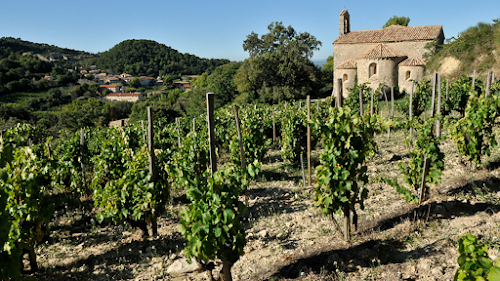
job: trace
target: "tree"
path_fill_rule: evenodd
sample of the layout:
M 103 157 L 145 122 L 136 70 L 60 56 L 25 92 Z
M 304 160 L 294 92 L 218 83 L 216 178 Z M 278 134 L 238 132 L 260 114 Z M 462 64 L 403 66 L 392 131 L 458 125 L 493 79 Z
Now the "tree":
M 391 25 L 395 25 L 408 26 L 409 22 L 410 22 L 410 18 L 408 17 L 402 17 L 394 16 L 388 20 L 383 27 L 383 28 L 387 27 Z
M 321 43 L 313 36 L 306 32 L 297 33 L 291 26 L 286 27 L 280 22 L 273 22 L 268 27 L 269 33 L 263 35 L 259 38 L 258 34 L 252 32 L 243 43 L 244 50 L 249 52 L 250 58 L 244 61 L 243 65 L 239 68 L 235 78 L 235 82 L 239 91 L 248 93 L 251 98 L 257 98 L 264 102 L 278 102 L 283 100 L 298 99 L 319 90 L 320 84 L 320 70 L 310 60 L 315 50 L 319 50 Z
M 206 81 L 208 86 L 207 89 L 208 92 L 214 92 L 217 97 L 215 101 L 216 105 L 215 104 L 216 108 L 220 107 L 229 102 L 233 101 L 235 96 L 239 93 L 236 84 L 233 79 L 242 63 L 240 62 L 234 62 L 229 64 L 218 66 L 211 75 L 209 75 Z
M 323 85 L 321 92 L 331 92 L 333 88 L 333 74 L 334 68 L 333 70 L 334 64 L 334 56 L 332 55 L 327 58 L 327 62 L 326 63 L 322 65 L 322 87 Z
M 138 88 L 141 87 L 141 84 L 138 78 L 136 78 L 132 79 L 129 83 L 129 87 L 130 86 L 134 88 Z

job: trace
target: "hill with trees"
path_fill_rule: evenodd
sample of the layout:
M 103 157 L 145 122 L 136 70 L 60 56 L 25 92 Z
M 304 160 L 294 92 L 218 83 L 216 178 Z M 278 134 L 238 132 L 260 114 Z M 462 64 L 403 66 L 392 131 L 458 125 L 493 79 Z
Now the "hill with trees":
M 20 38 L 6 37 L 0 37 L 0 59 L 8 57 L 13 54 L 17 54 L 19 55 L 25 52 L 30 52 L 34 54 L 38 54 L 46 56 L 52 53 L 58 53 L 73 56 L 78 56 L 82 57 L 87 56 L 91 56 L 91 54 L 87 52 L 64 48 L 59 47 L 52 45 L 41 43 L 36 43 L 28 41 L 22 40 Z
M 491 23 L 487 23 L 481 22 L 474 26 L 470 27 L 459 34 L 458 38 L 452 37 L 446 41 L 444 45 L 431 44 L 427 47 L 434 49 L 434 53 L 429 57 L 426 67 L 432 72 L 443 72 L 439 69 L 451 59 L 455 61 L 459 66 L 452 70 L 448 76 L 453 77 L 459 77 L 463 75 L 469 75 L 476 69 L 480 75 L 492 71 L 498 72 L 500 70 L 498 62 L 500 61 L 500 19 L 496 19 Z
M 101 53 L 97 60 L 96 65 L 102 69 L 112 69 L 114 73 L 127 73 L 136 76 L 148 76 L 185 75 L 195 75 L 213 71 L 218 66 L 224 64 L 229 63 L 229 60 L 223 59 L 205 59 L 186 53 L 181 53 L 174 49 L 163 44 L 150 40 L 137 40 L 133 39 L 124 41 L 116 45 L 108 51 Z

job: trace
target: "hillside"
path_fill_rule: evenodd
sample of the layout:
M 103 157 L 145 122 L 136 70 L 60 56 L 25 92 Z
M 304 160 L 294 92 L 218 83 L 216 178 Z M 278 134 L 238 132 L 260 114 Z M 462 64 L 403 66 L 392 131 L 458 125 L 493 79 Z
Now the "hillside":
M 149 40 L 126 40 L 116 45 L 108 51 L 102 53 L 97 60 L 96 65 L 102 69 L 112 69 L 114 73 L 127 73 L 136 76 L 147 76 L 182 75 L 192 75 L 201 74 L 204 72 L 210 72 L 220 65 L 229 63 L 229 60 L 221 59 L 203 59 L 191 54 L 181 53 L 165 45 Z
M 34 54 L 38 54 L 46 56 L 52 53 L 58 53 L 66 55 L 75 56 L 89 56 L 91 53 L 70 49 L 57 47 L 57 46 L 40 43 L 36 43 L 28 41 L 21 40 L 20 38 L 6 37 L 0 37 L 0 59 L 7 57 L 12 54 L 21 54 L 25 52 L 30 52 Z
M 484 75 L 489 71 L 500 71 L 499 63 L 500 61 L 500 23 L 498 18 L 491 23 L 485 23 L 481 22 L 476 25 L 469 28 L 459 34 L 458 38 L 453 37 L 447 40 L 446 44 L 437 47 L 434 55 L 430 57 L 427 63 L 427 68 L 430 73 L 437 72 L 445 75 L 451 78 L 456 78 L 465 75 L 470 75 L 475 69 L 479 76 Z

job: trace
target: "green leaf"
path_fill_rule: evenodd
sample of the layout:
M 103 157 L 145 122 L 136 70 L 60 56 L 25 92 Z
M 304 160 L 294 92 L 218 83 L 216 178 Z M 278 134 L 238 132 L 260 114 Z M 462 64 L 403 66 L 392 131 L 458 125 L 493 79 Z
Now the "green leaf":
M 487 280 L 490 281 L 496 281 L 500 280 L 500 267 L 494 266 L 495 267 L 491 267 L 489 272 L 487 276 Z

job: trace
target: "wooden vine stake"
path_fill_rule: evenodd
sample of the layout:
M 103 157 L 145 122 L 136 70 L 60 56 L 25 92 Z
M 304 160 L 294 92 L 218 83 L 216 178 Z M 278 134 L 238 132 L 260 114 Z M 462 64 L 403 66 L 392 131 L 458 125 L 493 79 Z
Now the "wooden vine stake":
M 486 88 L 485 95 L 487 97 L 489 96 L 491 91 L 492 77 L 492 72 L 488 72 Z
M 435 107 L 436 91 L 438 80 L 438 74 L 436 73 L 434 73 L 433 78 L 433 84 L 431 100 L 431 109 L 430 116 L 431 118 L 435 116 Z
M 360 111 L 360 115 L 363 115 L 363 89 L 360 88 L 359 91 L 359 97 Z
M 337 80 L 337 84 L 336 101 L 337 107 L 340 108 L 343 106 L 343 97 L 342 93 L 343 87 L 342 83 L 343 83 L 341 78 L 340 78 L 338 79 Z
M 449 79 L 447 79 L 446 82 L 446 95 L 445 100 L 448 101 L 449 97 Z
M 181 145 L 181 141 L 180 128 L 180 119 L 177 117 L 175 120 L 175 121 L 177 125 L 178 142 L 178 146 L 180 149 Z
M 212 175 L 217 171 L 217 163 L 215 149 L 215 144 L 214 121 L 214 92 L 210 92 L 206 94 L 207 108 L 207 119 L 208 129 L 209 145 L 210 163 L 210 167 Z M 218 194 L 221 191 L 217 190 Z
M 276 130 L 275 115 L 274 111 L 272 112 L 273 128 L 273 143 L 277 142 L 276 141 Z
M 395 86 L 391 87 L 391 114 L 390 114 L 393 119 L 394 117 L 394 87 Z
M 419 194 L 419 204 L 421 204 L 424 200 L 424 196 L 426 191 L 425 184 L 425 179 L 428 172 L 429 166 L 429 160 L 426 155 L 425 157 L 424 155 L 424 160 L 422 172 L 422 177 Z
M 143 136 L 143 140 L 146 141 L 146 136 L 145 129 L 144 120 L 141 120 L 141 128 L 144 133 Z
M 391 116 L 390 111 L 388 100 L 388 98 L 386 92 L 381 89 L 381 92 L 383 92 L 385 100 L 388 113 L 388 118 L 389 120 Z M 387 135 L 389 141 L 390 138 L 390 125 L 388 128 Z
M 214 119 L 214 101 L 215 95 L 212 91 L 206 94 L 207 108 L 207 117 L 208 131 L 210 155 L 210 165 L 212 177 L 217 170 L 217 161 L 215 151 L 215 137 L 214 130 L 215 126 Z M 226 281 L 232 281 L 231 270 L 231 266 L 232 266 L 231 262 L 225 259 L 222 259 L 222 263 L 223 265 L 220 279 Z M 214 191 L 219 195 L 221 194 L 220 190 L 218 186 L 214 185 Z
M 473 71 L 473 75 L 472 86 L 473 90 L 475 90 L 475 82 L 476 74 L 476 70 Z
M 196 118 L 193 118 L 193 122 L 192 126 L 194 127 L 192 127 L 193 133 L 196 133 Z
M 436 137 L 440 137 L 441 135 L 441 120 L 439 119 L 441 115 L 441 80 L 439 74 L 437 77 L 438 80 L 437 85 L 437 103 L 436 116 L 438 117 L 436 121 Z
M 350 241 L 350 226 L 351 222 L 350 217 L 350 209 L 347 202 L 344 206 L 343 208 L 344 216 L 344 230 L 343 235 L 344 233 L 344 238 L 346 241 Z M 338 100 L 337 105 L 338 109 L 342 107 L 342 79 L 337 79 L 337 89 L 336 96 L 337 94 L 336 100 Z M 373 91 L 372 93 L 372 98 L 373 96 Z M 372 104 L 373 106 L 373 101 Z
M 413 97 L 414 85 L 414 81 L 412 81 L 410 94 L 409 107 L 409 121 L 412 121 L 412 103 Z M 410 147 L 412 147 L 413 133 L 413 128 L 414 127 L 410 126 Z
M 246 162 L 243 144 L 241 130 L 239 119 L 238 107 L 235 103 L 234 106 L 235 119 L 237 131 L 239 142 L 240 151 L 241 165 L 242 170 L 245 170 L 246 168 Z M 245 188 L 245 193 L 246 205 L 248 205 L 248 190 L 249 189 Z
M 148 127 L 148 139 L 149 161 L 149 171 L 151 175 L 151 181 L 155 186 L 156 182 L 156 178 L 157 174 L 155 162 L 156 161 L 154 151 L 154 141 L 153 128 L 153 124 L 152 120 L 153 120 L 151 109 L 150 107 L 147 107 Z M 152 230 L 153 236 L 157 236 L 158 232 L 157 231 L 157 217 L 156 210 L 152 209 Z
M 304 187 L 306 187 L 306 182 L 305 171 L 304 166 L 303 155 L 304 154 L 300 153 L 300 161 L 302 174 L 303 186 Z
M 84 189 L 88 196 L 89 194 L 90 196 L 90 191 L 87 186 L 86 178 L 85 165 L 84 161 L 85 149 L 85 139 L 84 128 L 81 128 L 80 133 L 80 154 L 82 174 L 83 181 L 83 185 Z
M 372 89 L 371 98 L 370 113 L 370 115 L 373 115 L 374 111 L 374 91 L 376 90 Z
M 424 201 L 425 197 L 424 197 L 427 192 L 426 187 L 426 178 L 429 170 L 429 166 L 430 162 L 427 156 L 428 155 L 424 155 L 424 161 L 422 169 L 422 177 L 419 194 L 419 204 L 420 204 Z M 437 73 L 434 73 L 433 85 L 431 101 L 431 107 L 430 118 L 434 117 L 435 107 L 436 88 L 438 83 L 439 77 Z M 437 130 L 436 133 L 437 135 Z
M 307 129 L 307 147 L 308 175 L 308 183 L 310 187 L 312 185 L 312 181 L 311 162 L 311 128 L 309 122 L 310 124 L 311 116 L 310 101 L 310 97 L 308 94 L 306 99 L 307 107 L 307 122 L 308 120 Z

